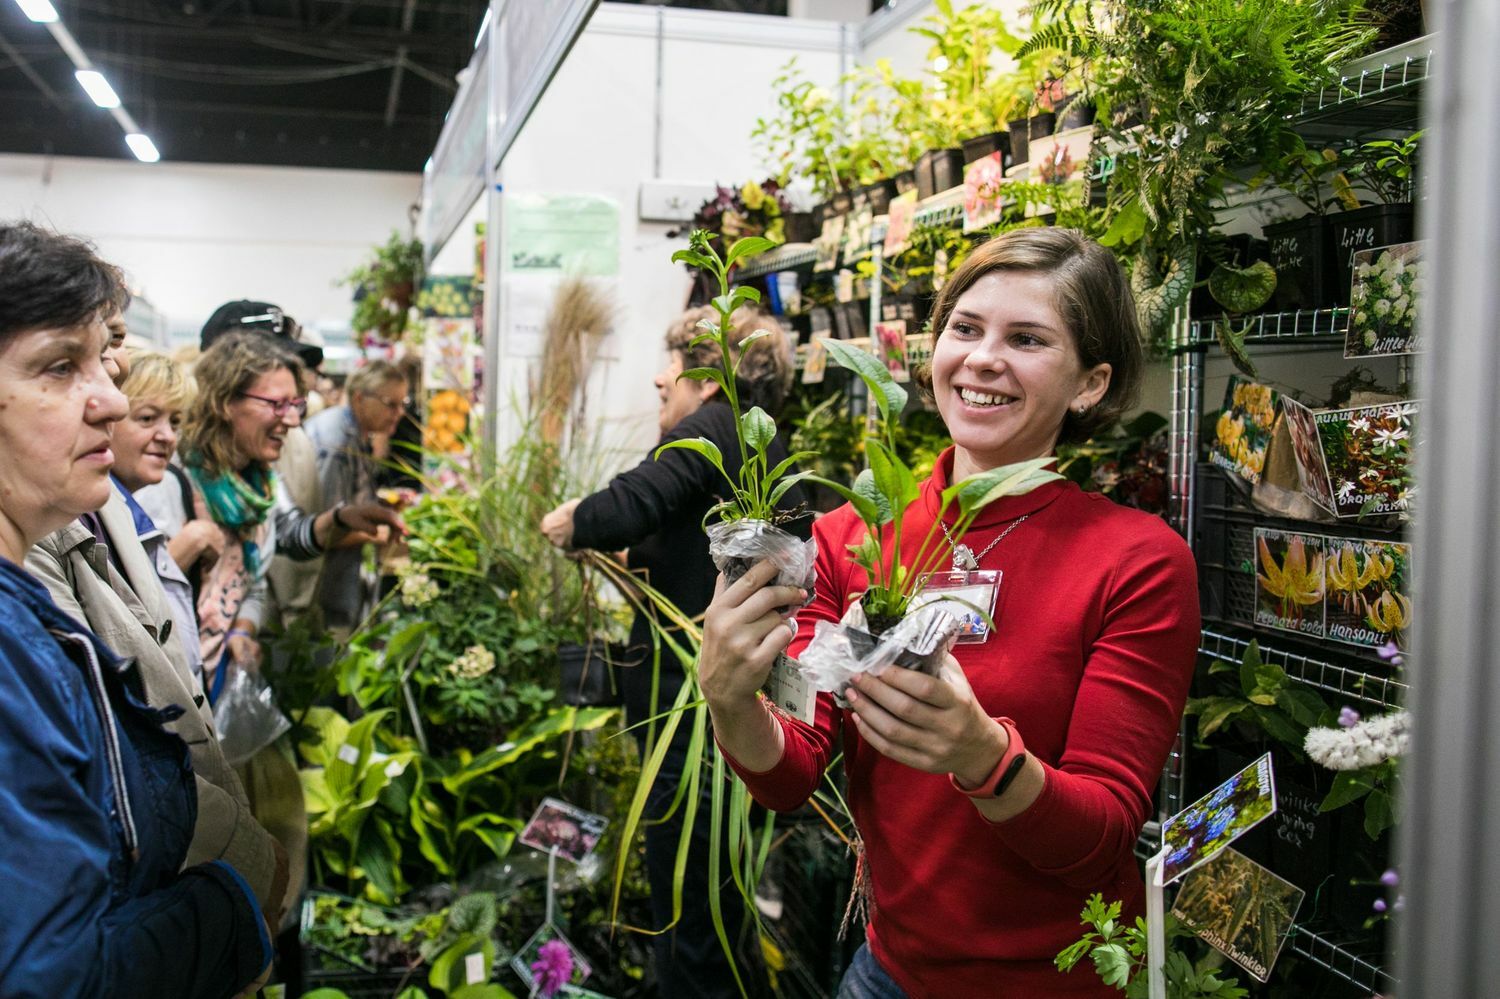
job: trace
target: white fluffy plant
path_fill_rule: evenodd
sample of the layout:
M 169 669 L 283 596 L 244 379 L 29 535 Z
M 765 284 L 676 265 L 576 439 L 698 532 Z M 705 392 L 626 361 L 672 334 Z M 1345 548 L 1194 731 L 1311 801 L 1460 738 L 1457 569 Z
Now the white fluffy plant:
M 1410 715 L 1400 710 L 1366 720 L 1346 706 L 1339 715 L 1339 727 L 1316 727 L 1309 730 L 1303 745 L 1311 759 L 1336 773 L 1332 786 L 1319 809 L 1325 813 L 1364 798 L 1364 827 L 1368 836 L 1374 840 L 1398 821 L 1400 769 L 1399 760 L 1410 744 Z

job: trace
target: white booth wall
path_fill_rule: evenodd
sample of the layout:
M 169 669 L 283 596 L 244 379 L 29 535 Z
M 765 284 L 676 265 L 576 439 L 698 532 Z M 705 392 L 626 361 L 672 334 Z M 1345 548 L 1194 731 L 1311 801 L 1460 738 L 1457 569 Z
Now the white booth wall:
M 501 179 L 508 194 L 584 194 L 608 197 L 619 205 L 619 275 L 603 282 L 613 294 L 617 317 L 587 389 L 589 415 L 610 429 L 607 443 L 622 449 L 618 465 L 636 462 L 657 438 L 657 397 L 651 381 L 667 359 L 661 343 L 668 324 L 685 306 L 690 283 L 688 272 L 668 259 L 686 240 L 666 236 L 677 225 L 639 218 L 641 184 L 660 179 L 698 188 L 696 204 L 714 183 L 735 184 L 768 174 L 749 137 L 757 119 L 773 112 L 772 80 L 792 55 L 805 74 L 822 85 L 832 87 L 848 64 L 840 46 L 853 44 L 857 28 L 836 23 L 605 3 L 600 4 L 504 160 Z M 471 273 L 473 223 L 486 217 L 478 205 L 434 262 L 437 273 Z M 535 360 L 513 356 L 500 358 L 500 404 L 524 394 Z M 659 52 L 662 84 L 656 85 Z
M 352 309 L 350 289 L 336 282 L 363 261 L 372 244 L 383 243 L 393 228 L 406 232 L 408 208 L 420 197 L 420 174 L 408 173 L 134 161 L 0 154 L 0 220 L 28 219 L 95 241 L 102 257 L 124 268 L 132 288 L 152 303 L 174 342 L 195 342 L 202 323 L 221 303 L 242 297 L 277 303 L 306 326 L 346 329 Z

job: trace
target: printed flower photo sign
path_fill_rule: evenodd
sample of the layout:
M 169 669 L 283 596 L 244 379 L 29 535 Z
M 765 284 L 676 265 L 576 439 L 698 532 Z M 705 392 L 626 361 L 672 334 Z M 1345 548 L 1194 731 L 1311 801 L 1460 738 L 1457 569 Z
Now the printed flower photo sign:
M 1321 453 L 1321 445 L 1314 411 L 1306 406 L 1283 396 L 1281 404 L 1289 435 L 1294 451 L 1300 488 L 1317 505 L 1330 513 L 1335 512 L 1334 494 Z
M 1002 216 L 1002 194 L 1004 179 L 1002 153 L 997 151 L 969 164 L 965 169 L 964 182 L 965 195 L 963 231 L 967 233 L 988 227 L 1000 221 Z
M 1325 538 L 1321 535 L 1286 532 L 1257 527 L 1254 532 L 1255 570 L 1257 579 L 1256 624 L 1318 637 L 1325 635 L 1324 614 L 1324 590 Z
M 1345 348 L 1345 358 L 1409 354 L 1418 351 L 1417 318 L 1420 301 L 1425 291 L 1424 241 L 1416 241 L 1354 252 L 1349 325 Z
M 1381 648 L 1393 641 L 1398 649 L 1405 649 L 1414 604 L 1409 595 L 1411 553 L 1408 544 L 1327 537 L 1325 546 L 1326 588 L 1325 630 L 1329 639 L 1368 648 Z
M 1073 189 L 1077 199 L 1082 197 L 1094 134 L 1094 127 L 1090 125 L 1031 140 L 1029 144 L 1029 178 L 1030 182 Z M 1028 204 L 1026 211 L 1027 216 L 1043 215 L 1053 211 L 1053 206 L 1046 204 Z
M 1229 381 L 1223 408 L 1216 424 L 1215 439 L 1210 443 L 1209 461 L 1252 484 L 1260 481 L 1275 421 L 1279 394 L 1269 386 L 1232 376 Z
M 1321 454 L 1334 495 L 1334 512 L 1341 518 L 1369 515 L 1406 514 L 1409 509 L 1413 485 L 1411 455 L 1413 422 L 1420 405 L 1413 401 L 1350 409 L 1319 412 L 1315 414 Z
M 1232 842 L 1276 811 L 1276 798 L 1271 754 L 1268 752 L 1187 808 L 1168 819 L 1163 825 L 1163 862 L 1160 874 L 1160 884 L 1165 885 L 1210 861 Z
M 888 259 L 894 258 L 907 248 L 914 226 L 914 220 L 917 202 L 917 191 L 911 190 L 898 195 L 890 200 L 887 228 L 883 246 L 884 256 Z
M 537 930 L 511 961 L 511 966 L 534 995 L 549 999 L 560 994 L 574 994 L 574 987 L 581 985 L 592 973 L 592 966 L 555 925 L 547 924 Z
M 1267 981 L 1305 895 L 1304 891 L 1230 847 L 1192 874 L 1184 881 L 1172 908 L 1172 915 L 1196 934 L 1262 982 Z

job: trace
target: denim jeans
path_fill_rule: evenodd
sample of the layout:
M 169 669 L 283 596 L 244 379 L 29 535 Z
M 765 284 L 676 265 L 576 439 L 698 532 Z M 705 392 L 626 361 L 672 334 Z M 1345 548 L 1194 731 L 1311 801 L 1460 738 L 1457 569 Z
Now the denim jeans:
M 908 999 L 907 994 L 882 968 L 870 952 L 868 944 L 864 944 L 856 952 L 840 983 L 837 999 Z

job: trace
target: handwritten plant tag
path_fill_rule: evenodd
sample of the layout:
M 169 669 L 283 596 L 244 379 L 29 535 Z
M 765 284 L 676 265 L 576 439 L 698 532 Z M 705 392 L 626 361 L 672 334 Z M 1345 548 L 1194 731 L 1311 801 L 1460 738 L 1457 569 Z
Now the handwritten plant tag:
M 1168 884 L 1210 861 L 1231 843 L 1276 811 L 1276 798 L 1271 754 L 1268 752 L 1185 809 L 1168 819 L 1163 826 L 1162 864 L 1158 876 L 1162 885 Z
M 1259 625 L 1319 637 L 1324 636 L 1325 538 L 1321 535 L 1256 528 L 1254 532 L 1254 565 L 1257 582 L 1255 621 Z
M 1419 350 L 1417 316 L 1426 285 L 1423 241 L 1416 241 L 1354 252 L 1349 324 L 1345 347 L 1345 358 L 1410 354 Z
M 1172 915 L 1211 945 L 1262 982 L 1267 982 L 1305 895 L 1304 891 L 1229 847 L 1185 878 L 1172 909 Z

